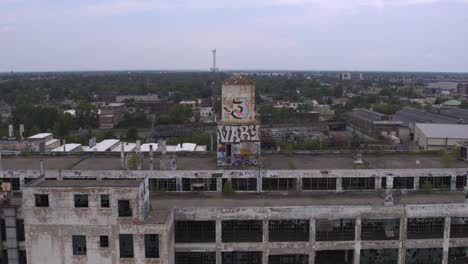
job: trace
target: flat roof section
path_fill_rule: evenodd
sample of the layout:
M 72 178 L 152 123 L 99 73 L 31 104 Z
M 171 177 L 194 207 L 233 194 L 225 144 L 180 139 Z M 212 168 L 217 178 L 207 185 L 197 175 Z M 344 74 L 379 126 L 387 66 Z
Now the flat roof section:
M 45 180 L 39 181 L 41 180 L 31 182 L 30 184 L 26 185 L 26 187 L 72 187 L 70 188 L 79 187 L 136 187 L 140 187 L 142 180 L 138 180 L 133 180 Z
M 420 129 L 425 136 L 429 138 L 439 138 L 460 139 L 468 139 L 468 125 L 462 124 L 439 124 L 421 123 L 417 123 L 415 126 Z
M 227 197 L 221 193 L 153 193 L 150 198 L 152 207 L 160 210 L 167 209 L 189 207 L 199 208 L 214 207 L 270 207 L 293 206 L 352 206 L 365 205 L 384 206 L 384 201 L 385 193 L 381 192 L 350 192 L 336 193 L 332 192 L 322 193 L 289 192 L 271 193 L 235 193 Z M 433 192 L 429 193 L 409 192 L 406 196 L 394 191 L 393 196 L 395 205 L 437 204 L 463 204 L 465 196 L 462 192 Z

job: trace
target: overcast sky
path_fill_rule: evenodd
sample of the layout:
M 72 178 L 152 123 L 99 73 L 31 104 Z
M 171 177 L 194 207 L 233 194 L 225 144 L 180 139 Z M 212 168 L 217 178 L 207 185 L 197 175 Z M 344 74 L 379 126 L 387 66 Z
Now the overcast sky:
M 143 69 L 191 69 L 206 70 L 211 67 L 211 49 L 215 47 L 218 51 L 218 65 L 220 69 L 346 70 L 423 71 L 455 71 L 468 72 L 468 0 L 126 0 L 0 0 L 0 71 L 110 70 Z

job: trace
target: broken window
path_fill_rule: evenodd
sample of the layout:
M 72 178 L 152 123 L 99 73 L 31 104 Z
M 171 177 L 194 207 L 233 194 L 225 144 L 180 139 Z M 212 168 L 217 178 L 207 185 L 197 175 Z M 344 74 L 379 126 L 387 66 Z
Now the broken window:
M 48 207 L 49 205 L 49 203 L 48 194 L 35 194 L 35 206 L 38 207 Z
M 175 221 L 175 243 L 206 243 L 215 242 L 216 226 L 215 221 Z
M 11 183 L 11 186 L 12 190 L 20 190 L 20 179 L 18 178 L 0 178 L 0 185 L 2 182 L 6 182 Z
M 19 250 L 18 253 L 19 260 L 19 264 L 27 264 L 27 262 L 26 251 L 24 250 Z
M 393 189 L 414 189 L 414 177 L 394 177 L 393 182 Z
M 353 264 L 354 260 L 354 251 L 352 250 L 319 250 L 321 251 L 316 251 L 315 264 Z
M 426 239 L 439 238 L 443 238 L 444 232 L 444 218 L 408 218 L 407 231 L 407 239 Z
M 449 190 L 451 187 L 451 176 L 437 176 L 431 177 L 433 176 L 429 177 L 420 177 L 419 180 L 419 188 L 422 189 L 444 189 Z
M 108 248 L 109 246 L 109 237 L 107 236 L 100 236 L 100 241 L 99 241 L 101 249 L 102 248 Z
M 280 191 L 297 190 L 297 179 L 293 178 L 263 178 L 262 181 L 262 190 L 265 191 Z
M 232 186 L 235 191 L 256 191 L 257 189 L 257 179 L 255 178 L 232 178 L 231 180 Z M 227 181 L 227 179 L 223 179 L 223 187 Z
M 386 188 L 387 190 L 387 179 L 386 177 L 382 177 L 381 180 L 381 188 L 385 190 Z
M 468 238 L 468 217 L 453 217 L 451 218 L 450 237 L 453 238 Z
M 303 178 L 302 181 L 302 190 L 336 190 L 336 178 Z
M 82 235 L 73 235 L 72 238 L 73 251 L 73 255 L 86 255 L 86 236 Z
M 308 264 L 309 262 L 309 256 L 307 255 L 300 255 L 288 254 L 286 255 L 269 255 L 268 258 L 268 264 Z
M 216 264 L 216 253 L 214 252 L 176 252 L 175 255 L 175 264 Z
M 365 177 L 367 178 L 361 177 L 343 177 L 342 180 L 342 189 L 345 190 L 358 190 L 371 189 L 375 189 L 375 177 Z
M 159 258 L 159 235 L 157 234 L 145 234 L 144 238 L 145 240 L 145 258 Z
M 149 179 L 150 188 L 151 190 L 160 191 L 177 191 L 177 187 L 176 180 L 175 178 L 167 178 L 169 179 L 163 178 L 157 178 L 153 179 Z
M 2 241 L 6 241 L 6 228 L 5 221 L 4 219 L 0 219 L 0 227 L 1 239 Z
M 24 221 L 23 219 L 17 219 L 16 221 L 16 225 L 17 237 L 18 241 L 25 241 Z
M 185 191 L 216 191 L 217 189 L 217 179 L 215 178 L 182 178 L 182 190 Z
M 399 219 L 363 219 L 361 227 L 361 240 L 398 240 L 399 238 L 400 227 L 400 223 Z
M 448 263 L 449 264 L 463 264 L 468 263 L 468 247 L 455 247 L 453 248 L 449 248 Z
M 132 234 L 119 234 L 119 244 L 120 254 L 120 258 L 132 258 L 134 257 L 134 253 L 133 236 Z
M 376 264 L 374 263 L 383 264 L 398 264 L 398 249 L 364 249 L 360 251 L 360 264 Z
M 262 264 L 262 252 L 239 251 L 238 251 L 234 251 L 230 252 L 222 252 L 222 264 Z
M 102 194 L 101 196 L 100 194 L 101 202 L 101 207 L 104 208 L 108 208 L 110 207 L 110 203 L 109 196 L 108 194 Z
M 466 176 L 457 176 L 456 179 L 456 189 L 463 190 L 467 183 L 467 181 Z
M 74 195 L 74 199 L 75 207 L 77 208 L 81 208 L 88 207 L 88 195 L 84 194 L 76 194 Z
M 438 264 L 442 263 L 442 256 L 443 252 L 442 248 L 420 248 L 418 249 L 407 249 L 406 252 L 406 264 Z
M 309 241 L 309 220 L 269 220 L 268 223 L 269 230 L 268 237 L 270 242 L 281 242 L 292 241 L 290 242 L 299 241 Z
M 263 238 L 263 220 L 227 220 L 222 222 L 222 242 L 262 242 Z
M 130 205 L 130 201 L 128 200 L 118 200 L 118 216 L 121 217 L 132 217 L 132 210 Z
M 7 250 L 2 250 L 0 258 L 0 264 L 8 264 L 8 254 Z
M 341 219 L 339 220 L 316 220 L 316 241 L 350 241 L 355 240 L 355 219 Z

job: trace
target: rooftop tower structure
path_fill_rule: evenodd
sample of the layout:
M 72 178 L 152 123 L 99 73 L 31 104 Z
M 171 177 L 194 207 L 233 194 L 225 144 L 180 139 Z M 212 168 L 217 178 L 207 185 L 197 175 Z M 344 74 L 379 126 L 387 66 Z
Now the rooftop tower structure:
M 254 82 L 241 75 L 234 75 L 223 82 L 222 86 L 221 111 L 221 120 L 218 124 L 217 132 L 218 136 L 218 166 L 248 166 L 257 165 L 259 160 L 261 147 L 259 135 L 260 131 L 260 127 L 256 119 L 255 106 L 255 86 Z

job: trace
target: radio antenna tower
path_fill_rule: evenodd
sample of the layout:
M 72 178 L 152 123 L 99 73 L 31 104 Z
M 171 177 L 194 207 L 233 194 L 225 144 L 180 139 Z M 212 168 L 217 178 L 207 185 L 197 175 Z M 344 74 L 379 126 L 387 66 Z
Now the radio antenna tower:
M 211 69 L 212 72 L 217 72 L 218 70 L 218 68 L 216 66 L 216 49 L 214 49 L 212 50 L 213 56 L 213 65 Z

